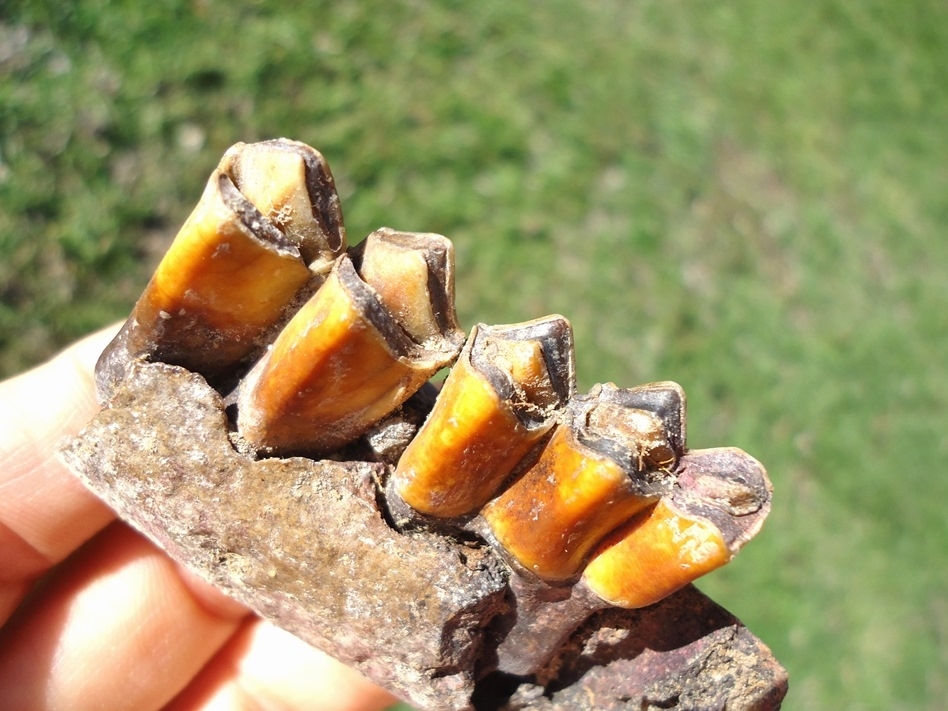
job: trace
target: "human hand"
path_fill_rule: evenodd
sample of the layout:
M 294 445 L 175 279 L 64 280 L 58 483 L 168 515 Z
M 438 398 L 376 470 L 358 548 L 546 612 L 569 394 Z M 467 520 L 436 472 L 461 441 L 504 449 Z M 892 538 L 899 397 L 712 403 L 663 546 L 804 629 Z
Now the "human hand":
M 45 364 L 0 384 L 0 709 L 246 709 L 261 708 L 359 710 L 383 709 L 397 700 L 349 668 L 260 619 L 183 569 L 142 537 L 114 518 L 114 514 L 82 486 L 55 457 L 60 438 L 77 433 L 97 411 L 92 373 L 95 360 L 116 331 L 114 327 L 89 336 Z

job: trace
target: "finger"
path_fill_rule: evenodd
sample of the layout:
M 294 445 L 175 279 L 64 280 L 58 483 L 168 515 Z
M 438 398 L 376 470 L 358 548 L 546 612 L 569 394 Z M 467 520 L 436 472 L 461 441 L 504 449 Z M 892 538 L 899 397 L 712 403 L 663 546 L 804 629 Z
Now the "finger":
M 183 581 L 176 565 L 152 545 L 120 523 L 113 524 L 67 561 L 0 633 L 0 681 L 4 708 L 27 709 L 133 709 L 137 711 L 160 708 L 183 689 L 240 625 L 245 610 L 238 605 L 211 602 L 211 593 L 193 594 L 194 584 Z
M 85 489 L 55 457 L 57 444 L 64 436 L 76 434 L 99 409 L 95 399 L 92 372 L 97 355 L 114 334 L 116 327 L 111 327 L 79 342 L 49 362 L 0 384 L 0 624 L 5 620 L 28 586 L 28 582 L 68 555 L 112 519 L 110 511 Z
M 398 702 L 395 697 L 372 683 L 356 671 L 306 644 L 292 635 L 261 620 L 249 618 L 185 691 L 167 707 L 166 711 L 237 711 L 244 709 L 276 708 L 321 711 L 378 711 Z

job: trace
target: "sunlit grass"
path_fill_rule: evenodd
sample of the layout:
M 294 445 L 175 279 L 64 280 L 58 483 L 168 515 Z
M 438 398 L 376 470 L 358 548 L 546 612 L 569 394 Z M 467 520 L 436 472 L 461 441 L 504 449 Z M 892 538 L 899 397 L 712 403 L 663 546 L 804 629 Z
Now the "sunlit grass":
M 740 445 L 767 464 L 776 486 L 773 518 L 737 561 L 702 585 L 768 643 L 792 674 L 787 708 L 937 709 L 948 694 L 948 539 L 946 449 L 948 287 L 948 170 L 948 6 L 938 2 L 619 2 L 526 4 L 425 2 L 289 4 L 206 0 L 196 3 L 81 2 L 55 11 L 45 3 L 13 2 L 0 18 L 0 369 L 13 373 L 95 326 L 124 316 L 223 150 L 234 141 L 288 135 L 323 150 L 336 173 L 353 242 L 378 225 L 445 233 L 457 246 L 459 307 L 464 324 L 514 321 L 559 311 L 574 321 L 581 384 L 677 379 L 689 392 L 691 445 Z

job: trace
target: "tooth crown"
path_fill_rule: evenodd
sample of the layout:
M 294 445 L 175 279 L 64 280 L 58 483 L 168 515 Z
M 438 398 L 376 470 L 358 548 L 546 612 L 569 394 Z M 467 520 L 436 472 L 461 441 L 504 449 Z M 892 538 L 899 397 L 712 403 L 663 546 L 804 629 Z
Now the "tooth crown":
M 320 282 L 323 273 L 345 249 L 345 232 L 331 173 L 320 154 L 306 145 L 283 139 L 250 145 L 238 144 L 231 148 L 214 171 L 196 208 L 181 229 L 119 335 L 101 356 L 96 372 L 99 400 L 106 403 L 136 358 L 181 365 L 200 374 L 219 387 L 228 387 L 264 346 L 292 310 L 300 293 Z
M 485 503 L 504 479 L 529 450 L 536 439 L 504 403 L 489 384 L 474 373 L 469 363 L 463 361 L 455 365 L 426 424 L 399 459 L 395 480 L 398 492 L 409 505 L 422 513 L 450 517 L 469 513 Z M 479 436 L 481 432 L 491 433 L 489 437 Z
M 175 241 L 157 269 L 144 299 L 149 309 L 169 323 L 165 329 L 175 326 L 186 333 L 194 322 L 186 317 L 201 318 L 205 329 L 223 333 L 228 346 L 243 347 L 242 342 L 246 336 L 271 325 L 282 310 L 309 278 L 308 271 L 300 259 L 298 249 L 273 230 L 265 242 L 242 220 L 232 219 L 233 208 L 227 205 L 225 196 L 235 190 L 225 177 L 220 176 L 209 183 L 205 196 L 180 231 L 186 238 Z M 252 300 L 246 298 L 248 292 L 259 297 Z M 196 343 L 188 344 L 193 350 Z
M 661 500 L 628 523 L 614 532 L 603 541 L 583 572 L 583 580 L 590 589 L 608 603 L 619 607 L 638 608 L 653 604 L 697 578 L 729 562 L 733 556 L 717 527 L 705 520 L 682 515 L 667 500 Z
M 463 341 L 454 306 L 454 249 L 450 241 L 438 234 L 399 232 L 385 227 L 372 233 L 359 245 L 349 251 L 361 277 L 375 292 L 385 308 L 415 342 L 423 345 L 432 342 L 437 346 L 445 336 L 456 342 Z
M 557 428 L 536 459 L 508 489 L 486 506 L 482 513 L 497 540 L 520 564 L 540 577 L 551 581 L 566 580 L 577 574 L 593 546 L 611 530 L 657 500 L 666 489 L 670 468 L 659 472 L 659 466 L 674 468 L 675 453 L 660 417 L 647 410 L 624 406 L 621 400 L 631 400 L 613 386 L 599 386 L 588 396 L 578 396 L 570 402 L 568 420 Z
M 228 176 L 240 192 L 265 217 L 272 222 L 287 239 L 298 248 L 301 257 L 314 273 L 326 273 L 345 248 L 346 238 L 341 209 L 333 177 L 322 155 L 305 144 L 287 139 L 278 139 L 251 144 L 238 143 L 225 153 L 218 170 Z
M 583 583 L 608 604 L 631 608 L 643 607 L 664 598 L 697 578 L 729 562 L 745 543 L 756 534 L 769 511 L 771 490 L 762 466 L 756 460 L 734 447 L 691 451 L 685 456 L 680 476 L 674 490 L 655 505 L 609 535 L 597 548 L 583 574 Z
M 360 434 L 351 432 L 353 426 L 359 428 L 362 418 L 375 422 L 392 409 L 380 402 L 386 395 L 404 401 L 417 380 L 410 366 L 394 353 L 383 333 L 364 317 L 357 304 L 358 297 L 342 284 L 359 284 L 349 261 L 343 259 L 317 294 L 297 313 L 278 338 L 265 358 L 250 373 L 242 386 L 239 401 L 239 428 L 243 437 L 256 446 L 281 451 L 304 451 L 310 448 L 314 436 L 323 435 L 318 448 L 332 449 L 346 443 Z
M 476 512 L 489 500 L 513 470 L 555 423 L 557 412 L 564 406 L 575 387 L 570 323 L 558 315 L 522 324 L 494 327 L 476 325 L 443 387 L 431 415 L 400 458 L 393 478 L 396 491 L 410 506 L 422 513 L 442 517 L 453 517 Z
M 430 305 L 432 292 L 442 295 L 453 292 L 450 250 L 442 236 L 427 235 L 402 255 L 408 258 L 381 264 L 392 280 L 403 284 L 403 290 L 394 295 L 374 288 L 358 272 L 347 255 L 337 261 L 327 281 L 287 324 L 263 359 L 254 367 L 242 385 L 238 399 L 238 426 L 241 436 L 255 448 L 270 453 L 328 453 L 354 440 L 415 393 L 438 370 L 454 361 L 464 336 L 455 327 L 452 303 L 440 311 L 451 310 L 439 321 L 412 310 L 408 328 L 388 302 L 394 298 L 403 316 L 412 305 L 404 295 L 424 296 L 423 302 Z M 402 242 L 398 234 L 381 231 L 369 238 L 375 243 L 391 238 Z M 423 337 L 408 330 L 422 322 Z

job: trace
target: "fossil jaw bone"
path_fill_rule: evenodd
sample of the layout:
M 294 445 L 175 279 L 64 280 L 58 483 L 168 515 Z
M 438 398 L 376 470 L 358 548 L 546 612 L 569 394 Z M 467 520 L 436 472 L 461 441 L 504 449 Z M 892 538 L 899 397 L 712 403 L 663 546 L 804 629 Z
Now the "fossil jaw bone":
M 401 233 L 386 229 L 375 232 L 350 256 L 339 258 L 324 285 L 291 319 L 266 354 L 243 381 L 238 398 L 238 431 L 249 445 L 268 454 L 328 453 L 354 440 L 410 397 L 436 372 L 454 361 L 464 341 L 463 334 L 457 326 L 453 300 L 453 249 L 450 242 L 440 235 Z M 420 259 L 377 260 L 372 253 L 377 247 L 386 250 L 393 243 L 410 248 Z M 372 288 L 382 278 L 393 284 L 409 283 L 396 293 Z M 373 263 L 375 270 L 366 281 L 356 268 L 357 264 Z M 397 317 L 397 313 L 411 314 L 407 328 Z
M 120 333 L 101 356 L 97 374 L 97 389 L 103 403 L 125 376 L 130 361 L 141 358 L 180 365 L 205 376 L 212 384 L 225 388 L 242 365 L 252 360 L 287 315 L 299 293 L 314 281 L 314 273 L 306 264 L 311 259 L 319 271 L 345 249 L 345 231 L 331 173 L 320 153 L 304 145 L 283 139 L 256 144 L 236 144 L 226 153 L 209 180 L 200 201 L 170 247 Z
M 390 412 L 457 353 L 463 340 L 454 315 L 453 258 L 450 243 L 440 237 L 380 230 L 346 255 L 341 211 L 329 169 L 316 150 L 282 139 L 235 147 L 226 153 L 200 201 L 121 333 L 96 368 L 101 398 L 106 401 L 132 360 L 142 358 L 179 364 L 208 377 L 220 392 L 239 377 L 281 327 L 285 328 L 236 393 L 238 432 L 261 453 L 363 458 L 398 463 L 384 492 L 364 491 L 397 527 L 419 523 L 419 516 L 399 517 L 409 505 L 428 515 L 454 520 L 420 522 L 448 539 L 478 532 L 510 566 L 501 574 L 511 608 L 493 618 L 489 630 L 457 628 L 483 635 L 496 647 L 481 659 L 478 674 L 496 670 L 518 675 L 534 674 L 593 611 L 612 605 L 635 607 L 652 603 L 727 560 L 758 530 L 769 509 L 770 489 L 762 467 L 737 449 L 686 451 L 684 395 L 674 383 L 659 383 L 623 390 L 605 384 L 566 405 L 573 392 L 572 340 L 567 322 L 559 317 L 513 326 L 477 326 L 426 424 L 411 443 L 419 419 L 431 408 L 416 397 L 397 413 Z M 340 448 L 358 437 L 390 413 L 385 456 L 375 457 L 371 448 Z M 323 281 L 326 285 L 286 324 Z M 475 546 L 493 566 L 501 561 Z
M 525 569 L 548 581 L 565 581 L 578 573 L 591 550 L 606 534 L 654 502 L 670 489 L 673 471 L 684 443 L 684 431 L 669 431 L 670 413 L 684 410 L 678 385 L 667 383 L 623 391 L 611 385 L 597 386 L 587 396 L 574 397 L 567 409 L 567 422 L 557 427 L 534 461 L 528 463 L 519 479 L 481 510 L 495 540 Z M 658 413 L 644 406 L 654 406 L 651 389 L 664 394 Z
M 492 327 L 481 324 L 474 327 L 459 358 L 445 382 L 431 414 L 399 460 L 392 482 L 399 496 L 416 511 L 439 517 L 452 517 L 476 512 L 493 496 L 510 473 L 555 423 L 556 415 L 572 395 L 575 385 L 572 332 L 568 321 L 559 315 L 520 324 Z

